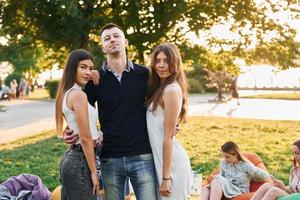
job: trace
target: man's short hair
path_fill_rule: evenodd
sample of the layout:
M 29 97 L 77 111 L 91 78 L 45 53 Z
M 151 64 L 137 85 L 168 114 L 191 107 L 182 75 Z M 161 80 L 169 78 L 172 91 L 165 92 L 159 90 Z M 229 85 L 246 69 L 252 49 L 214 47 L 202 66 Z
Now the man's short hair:
M 101 30 L 100 35 L 101 36 L 103 32 L 107 29 L 115 28 L 115 27 L 119 29 L 123 32 L 124 32 L 121 27 L 116 24 L 112 23 L 108 23 L 104 25 Z

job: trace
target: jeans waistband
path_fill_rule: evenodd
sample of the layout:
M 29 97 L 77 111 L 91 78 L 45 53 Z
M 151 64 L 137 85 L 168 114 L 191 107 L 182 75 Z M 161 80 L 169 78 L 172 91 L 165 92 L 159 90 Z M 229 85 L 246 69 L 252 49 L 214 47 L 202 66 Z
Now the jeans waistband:
M 72 152 L 73 151 L 80 152 L 84 153 L 83 148 L 81 144 L 78 144 L 71 147 Z M 95 151 L 98 155 L 99 150 L 100 152 L 101 150 L 102 145 L 98 144 L 97 144 L 95 148 L 94 146 L 94 153 Z

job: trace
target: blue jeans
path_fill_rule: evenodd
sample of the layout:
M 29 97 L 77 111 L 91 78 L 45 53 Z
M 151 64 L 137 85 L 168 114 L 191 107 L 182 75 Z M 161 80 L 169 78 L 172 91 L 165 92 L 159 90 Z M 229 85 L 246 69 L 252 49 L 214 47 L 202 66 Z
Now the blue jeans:
M 117 158 L 101 158 L 101 166 L 104 185 L 105 197 L 106 200 L 125 200 L 125 181 L 129 178 L 132 184 L 134 192 L 137 200 L 157 200 L 156 180 L 156 176 L 153 158 L 152 154 L 139 154 L 141 155 L 128 156 Z

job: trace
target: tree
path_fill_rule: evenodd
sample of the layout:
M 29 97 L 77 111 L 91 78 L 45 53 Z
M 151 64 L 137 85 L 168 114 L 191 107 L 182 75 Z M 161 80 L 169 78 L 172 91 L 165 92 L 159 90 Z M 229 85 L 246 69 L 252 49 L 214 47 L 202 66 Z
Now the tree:
M 143 63 L 144 52 L 149 49 L 148 45 L 154 43 L 164 36 L 166 32 L 176 25 L 179 19 L 183 19 L 183 12 L 186 4 L 184 0 L 176 0 L 171 2 L 155 1 L 138 1 L 132 0 L 128 1 L 122 0 L 103 1 L 89 0 L 84 1 L 64 0 L 46 1 L 32 0 L 26 1 L 10 0 L 6 0 L 6 4 L 3 8 L 3 12 L 2 16 L 5 33 L 10 35 L 11 37 L 15 37 L 20 34 L 23 35 L 29 33 L 37 40 L 43 41 L 46 47 L 50 47 L 56 50 L 64 47 L 69 50 L 76 48 L 89 48 L 94 42 L 91 37 L 94 35 L 99 36 L 101 26 L 110 21 L 115 22 L 124 28 L 133 49 L 137 49 L 137 53 L 134 57 Z
M 76 48 L 84 48 L 90 50 L 99 62 L 104 56 L 100 53 L 100 29 L 106 22 L 115 22 L 123 28 L 129 40 L 130 47 L 128 48 L 129 58 L 144 63 L 144 58 L 149 55 L 153 48 L 160 43 L 166 41 L 176 43 L 184 53 L 183 60 L 193 66 L 200 66 L 212 72 L 222 72 L 230 74 L 235 74 L 237 66 L 233 64 L 234 59 L 238 57 L 246 58 L 247 64 L 263 60 L 270 63 L 275 63 L 283 67 L 294 66 L 292 61 L 297 59 L 299 55 L 298 47 L 294 40 L 295 32 L 290 26 L 279 21 L 271 15 L 282 12 L 289 14 L 293 18 L 298 17 L 300 8 L 296 0 L 261 1 L 251 0 L 239 0 L 235 1 L 227 0 L 204 1 L 192 0 L 111 0 L 107 1 L 89 0 L 49 0 L 45 1 L 35 0 L 20 1 L 16 0 L 1 0 L 0 5 L 1 12 L 0 17 L 2 29 L 0 35 L 10 40 L 16 41 L 20 38 L 29 38 L 31 43 L 38 48 L 37 55 L 35 59 L 39 66 L 43 68 L 57 62 L 62 66 L 62 61 L 65 57 L 66 52 Z M 197 47 L 186 38 L 187 32 L 194 32 L 199 36 L 205 35 L 208 48 L 200 54 L 194 54 L 193 51 L 198 52 Z M 229 30 L 224 30 L 235 37 L 229 38 L 219 38 L 212 34 L 212 29 L 218 25 L 224 25 Z M 266 39 L 269 34 L 275 35 L 271 40 Z M 272 56 L 265 56 L 268 51 L 274 52 Z

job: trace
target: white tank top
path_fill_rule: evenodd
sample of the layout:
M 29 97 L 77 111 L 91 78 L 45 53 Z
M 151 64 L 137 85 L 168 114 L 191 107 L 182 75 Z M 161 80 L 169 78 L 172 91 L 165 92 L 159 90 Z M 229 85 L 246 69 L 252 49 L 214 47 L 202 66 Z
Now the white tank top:
M 80 133 L 79 132 L 78 124 L 77 123 L 74 112 L 70 109 L 68 108 L 67 103 L 67 97 L 70 91 L 75 89 L 79 90 L 83 90 L 82 89 L 79 85 L 75 83 L 72 88 L 71 88 L 65 92 L 62 104 L 62 110 L 65 118 L 67 122 L 70 129 L 76 134 Z M 101 132 L 97 130 L 97 126 L 96 126 L 98 118 L 98 114 L 96 108 L 95 108 L 88 103 L 88 117 L 89 125 L 91 133 L 91 136 L 93 140 L 97 140 L 100 137 L 101 133 Z M 80 143 L 80 137 L 79 140 L 75 143 L 78 144 Z

